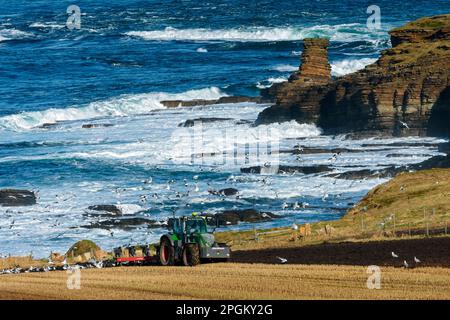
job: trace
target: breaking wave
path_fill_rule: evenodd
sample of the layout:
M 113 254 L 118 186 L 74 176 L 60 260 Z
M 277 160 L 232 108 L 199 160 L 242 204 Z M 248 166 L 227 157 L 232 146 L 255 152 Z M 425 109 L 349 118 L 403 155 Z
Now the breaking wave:
M 168 100 L 189 100 L 200 99 L 211 100 L 218 99 L 226 95 L 218 87 L 212 87 L 196 90 L 192 90 L 181 93 L 166 93 L 162 92 L 152 93 L 123 95 L 118 97 L 103 101 L 93 102 L 81 107 L 58 108 L 54 108 L 38 111 L 26 112 L 0 117 L 0 128 L 9 130 L 18 131 L 27 130 L 41 126 L 45 124 L 52 124 L 63 121 L 69 121 L 89 119 L 111 116 L 115 117 L 144 114 L 153 110 L 166 108 L 161 103 L 161 101 Z
M 243 28 L 221 29 L 207 29 L 203 28 L 191 29 L 179 29 L 168 27 L 163 30 L 145 31 L 130 31 L 125 35 L 142 38 L 146 40 L 167 41 L 226 41 L 249 42 L 286 41 L 296 41 L 311 37 L 320 37 L 327 38 L 333 41 L 347 42 L 356 41 L 367 41 L 374 42 L 378 41 L 381 35 L 387 35 L 384 31 L 376 32 L 369 31 L 365 24 L 354 24 L 320 25 L 302 28 L 298 27 L 259 27 Z
M 375 62 L 378 59 L 372 58 L 363 58 L 361 59 L 348 59 L 340 61 L 335 62 L 331 64 L 332 68 L 332 75 L 336 77 L 337 77 L 352 73 L 362 69 L 371 64 Z
M 275 77 L 277 78 L 272 77 L 264 81 L 260 82 L 257 83 L 256 86 L 258 89 L 263 89 L 271 87 L 273 84 L 280 83 L 287 81 L 289 79 L 286 77 Z
M 14 29 L 0 29 L 0 42 L 4 41 L 20 39 L 26 38 L 32 36 L 32 34 L 20 30 Z

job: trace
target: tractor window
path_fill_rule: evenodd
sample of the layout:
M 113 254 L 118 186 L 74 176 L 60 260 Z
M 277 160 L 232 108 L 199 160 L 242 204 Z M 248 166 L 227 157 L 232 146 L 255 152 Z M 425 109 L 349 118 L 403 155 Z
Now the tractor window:
M 207 227 L 205 222 L 202 218 L 200 221 L 200 219 L 198 220 L 188 220 L 186 223 L 186 227 L 188 232 L 192 232 L 207 233 Z
M 181 234 L 183 232 L 181 224 L 179 219 L 171 219 L 172 221 L 172 229 L 175 234 Z

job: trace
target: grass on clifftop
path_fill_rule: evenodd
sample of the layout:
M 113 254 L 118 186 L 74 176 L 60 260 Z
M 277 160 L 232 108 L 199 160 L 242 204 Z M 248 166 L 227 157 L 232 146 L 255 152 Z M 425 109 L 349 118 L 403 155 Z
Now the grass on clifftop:
M 417 30 L 421 29 L 432 30 L 446 28 L 450 28 L 450 14 L 443 14 L 445 15 L 440 15 L 429 17 L 424 17 L 409 23 L 403 26 L 394 29 L 395 31 L 410 30 Z
M 400 237 L 419 237 L 430 236 L 437 234 L 445 236 L 446 230 L 450 225 L 450 169 L 433 169 L 416 172 L 400 174 L 390 181 L 375 188 L 371 191 L 341 219 L 334 221 L 319 222 L 311 224 L 311 236 L 298 237 L 299 232 L 288 228 L 282 228 L 256 231 L 256 238 L 254 231 L 236 231 L 217 233 L 218 241 L 228 242 L 235 249 L 242 250 L 258 248 L 295 246 L 321 243 L 325 241 L 359 241 L 387 239 L 394 239 Z

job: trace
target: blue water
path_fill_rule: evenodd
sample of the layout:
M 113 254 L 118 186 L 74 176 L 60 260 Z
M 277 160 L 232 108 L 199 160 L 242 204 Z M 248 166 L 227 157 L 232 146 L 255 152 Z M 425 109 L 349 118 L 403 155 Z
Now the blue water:
M 179 122 L 203 116 L 230 117 L 236 120 L 209 125 L 215 130 L 204 150 L 228 149 L 221 139 L 220 130 L 228 129 L 245 135 L 252 130 L 249 124 L 241 124 L 240 120 L 252 121 L 265 106 L 252 104 L 228 105 L 164 110 L 159 101 L 171 99 L 213 99 L 228 95 L 258 95 L 260 89 L 287 78 L 298 66 L 304 38 L 318 36 L 331 38 L 329 52 L 334 76 L 350 73 L 374 61 L 382 50 L 390 46 L 387 30 L 423 16 L 450 12 L 449 0 L 423 1 L 380 1 L 332 0 L 298 1 L 287 0 L 267 1 L 117 1 L 82 1 L 0 0 L 0 188 L 24 188 L 39 192 L 38 206 L 0 209 L 0 252 L 24 253 L 33 250 L 42 255 L 51 250 L 63 250 L 79 238 L 92 238 L 107 248 L 124 242 L 155 240 L 162 231 L 158 229 L 147 235 L 138 230 L 118 230 L 114 239 L 104 230 L 79 228 L 93 220 L 85 215 L 88 205 L 107 203 L 126 205 L 131 214 L 146 215 L 161 221 L 177 208 L 185 208 L 179 214 L 195 210 L 216 212 L 226 208 L 256 208 L 282 214 L 283 218 L 271 225 L 336 218 L 370 189 L 384 180 L 361 181 L 357 184 L 333 187 L 332 179 L 321 176 L 270 176 L 270 187 L 261 184 L 260 176 L 239 174 L 240 164 L 227 166 L 213 161 L 197 165 L 189 164 L 191 153 L 179 146 L 173 138 Z M 343 138 L 322 136 L 316 128 L 291 123 L 272 127 L 283 148 L 291 148 L 297 143 L 321 147 L 347 146 L 359 149 L 367 141 L 350 141 Z M 388 152 L 373 152 L 349 155 L 332 164 L 337 171 L 348 170 L 349 165 L 376 168 L 385 165 L 418 162 L 438 153 L 432 147 L 412 149 L 392 148 L 393 153 L 413 153 L 410 157 L 387 158 Z M 72 4 L 79 5 L 82 14 L 80 31 L 66 29 L 66 8 Z M 381 7 L 381 30 L 372 31 L 366 28 L 367 7 L 373 3 Z M 243 196 L 239 199 L 217 199 L 208 195 L 207 189 L 231 186 L 238 188 Z M 283 202 L 306 201 L 317 208 L 298 212 L 287 212 L 281 209 Z M 309 165 L 327 163 L 330 154 L 305 156 L 301 161 Z M 198 194 L 184 198 L 176 197 L 170 192 L 182 192 L 186 187 L 183 179 L 188 180 L 189 188 L 200 187 Z M 80 128 L 85 123 L 109 123 L 112 127 L 89 129 Z M 156 193 L 161 197 L 142 203 L 141 196 Z M 298 165 L 298 159 L 287 156 L 281 162 Z M 141 181 L 153 177 L 152 186 L 143 186 Z M 166 189 L 169 180 L 175 180 L 171 190 Z M 42 129 L 45 124 L 56 124 Z M 14 219 L 14 228 L 8 228 Z

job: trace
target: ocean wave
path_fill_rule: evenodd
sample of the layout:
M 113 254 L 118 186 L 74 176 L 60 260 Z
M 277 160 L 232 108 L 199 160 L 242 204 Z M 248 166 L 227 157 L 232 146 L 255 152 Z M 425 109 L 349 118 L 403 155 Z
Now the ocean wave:
M 368 65 L 373 63 L 378 59 L 372 58 L 364 58 L 360 59 L 347 59 L 331 63 L 332 70 L 331 72 L 334 77 L 338 77 L 346 75 L 357 71 L 363 69 Z M 256 87 L 259 89 L 265 89 L 270 87 L 274 84 L 284 82 L 289 79 L 286 77 L 272 77 L 264 81 L 256 83 Z M 274 67 L 273 66 L 272 70 L 283 72 L 295 72 L 299 68 L 291 65 L 278 65 Z
M 265 143 L 276 143 L 272 146 L 275 148 L 275 144 L 280 142 L 285 139 L 313 137 L 317 137 L 322 134 L 322 130 L 313 124 L 299 123 L 293 120 L 289 122 L 277 123 L 253 127 L 251 126 L 240 126 L 233 128 L 232 132 L 225 132 L 219 128 L 209 128 L 202 132 L 202 139 L 201 143 L 197 143 L 196 133 L 199 128 L 181 128 L 174 131 L 169 142 L 162 153 L 166 153 L 166 157 L 170 157 L 173 162 L 180 162 L 191 161 L 192 149 L 193 145 L 195 154 L 217 153 L 221 158 L 224 151 L 235 151 L 237 145 L 243 146 L 246 145 L 255 148 L 259 143 L 261 148 Z M 218 159 L 210 159 L 215 162 Z
M 0 29 L 0 42 L 11 40 L 22 39 L 32 36 L 32 34 L 19 30 L 12 28 L 14 29 Z
M 152 93 L 124 95 L 104 101 L 93 102 L 84 106 L 64 108 L 53 108 L 40 111 L 36 111 L 26 112 L 0 117 L 0 128 L 8 130 L 19 131 L 27 130 L 41 126 L 45 124 L 51 124 L 63 121 L 70 121 L 99 118 L 112 116 L 116 117 L 143 114 L 158 109 L 166 109 L 160 102 L 166 100 L 189 100 L 200 99 L 211 100 L 218 99 L 226 95 L 218 87 L 211 87 L 197 90 L 192 90 L 181 93 L 172 93 L 158 92 Z
M 271 87 L 273 84 L 280 83 L 287 81 L 289 79 L 286 77 L 272 77 L 264 81 L 256 83 L 256 87 L 259 89 L 265 89 Z
M 336 77 L 342 76 L 348 74 L 355 72 L 364 68 L 368 65 L 373 63 L 378 59 L 372 58 L 363 58 L 361 59 L 347 59 L 335 62 L 331 64 L 332 68 L 332 75 Z
M 43 23 L 39 22 L 35 22 L 29 25 L 30 28 L 45 28 L 58 29 L 62 29 L 66 27 L 65 25 L 49 22 Z
M 163 41 L 225 41 L 248 42 L 287 41 L 297 41 L 312 37 L 322 37 L 330 39 L 332 41 L 344 42 L 359 41 L 379 41 L 380 36 L 388 37 L 385 31 L 375 32 L 368 30 L 365 24 L 355 24 L 321 25 L 303 28 L 297 27 L 259 27 L 243 28 L 221 29 L 207 29 L 203 28 L 193 29 L 179 29 L 168 27 L 163 30 L 145 31 L 131 31 L 126 33 L 127 36 L 138 37 L 146 40 Z
M 294 72 L 298 70 L 299 69 L 298 66 L 296 66 L 285 64 L 280 64 L 282 65 L 277 65 L 270 69 L 273 70 L 281 72 Z

